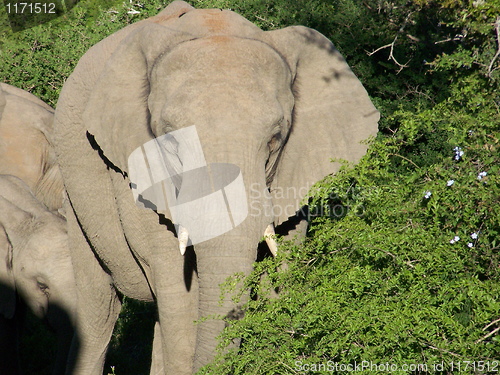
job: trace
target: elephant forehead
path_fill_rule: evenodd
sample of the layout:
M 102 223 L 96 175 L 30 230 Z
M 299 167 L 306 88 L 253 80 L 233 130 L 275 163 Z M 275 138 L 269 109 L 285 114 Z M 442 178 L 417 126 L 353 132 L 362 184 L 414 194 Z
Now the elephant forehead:
M 255 83 L 255 80 L 268 82 L 274 86 L 280 82 L 290 84 L 291 74 L 288 67 L 279 54 L 266 44 L 256 40 L 224 35 L 215 35 L 201 38 L 182 43 L 160 58 L 155 64 L 153 71 L 157 79 L 169 79 L 173 76 L 181 74 L 186 78 L 196 79 L 200 85 L 211 80 L 217 80 L 231 84 L 243 85 Z
M 184 43 L 158 61 L 152 73 L 151 86 L 151 94 L 148 101 L 153 119 L 171 113 L 165 118 L 177 118 L 171 112 L 184 113 L 187 108 L 198 108 L 207 115 L 201 108 L 216 110 L 220 117 L 222 111 L 234 112 L 236 108 L 240 111 L 246 108 L 252 113 L 257 109 L 265 110 L 272 117 L 280 116 L 281 106 L 276 102 L 288 97 L 281 93 L 290 93 L 291 75 L 287 67 L 276 52 L 259 41 L 245 40 L 238 38 L 223 36 L 214 36 Z M 163 108 L 163 113 L 157 112 Z
M 152 22 L 166 25 L 178 31 L 184 32 L 198 36 L 202 36 L 218 34 L 232 35 L 246 37 L 262 30 L 258 27 L 238 14 L 228 10 L 210 9 L 195 9 L 180 15 L 173 21 L 169 16 L 167 19 L 157 18 Z

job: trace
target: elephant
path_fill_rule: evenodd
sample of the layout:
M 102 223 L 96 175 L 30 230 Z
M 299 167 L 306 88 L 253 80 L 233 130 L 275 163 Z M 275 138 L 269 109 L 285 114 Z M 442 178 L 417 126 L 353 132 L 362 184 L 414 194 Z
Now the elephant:
M 17 374 L 16 362 L 13 357 L 5 357 L 11 351 L 18 335 L 12 327 L 23 320 L 23 305 L 18 302 L 18 295 L 37 317 L 45 319 L 51 328 L 57 332 L 57 358 L 55 359 L 54 374 L 64 374 L 69 351 L 74 333 L 74 313 L 76 306 L 76 286 L 72 266 L 65 220 L 56 212 L 52 212 L 36 199 L 26 184 L 16 176 L 0 175 L 0 283 L 4 286 L 0 295 L 0 328 L 7 332 L 1 332 L 4 340 L 10 335 L 10 347 L 0 348 L 0 357 L 4 356 L 4 360 L 0 361 L 0 374 Z
M 62 208 L 63 194 L 63 187 L 62 178 L 56 160 L 52 137 L 52 126 L 54 110 L 48 105 L 33 95 L 23 90 L 4 83 L 0 83 L 0 174 L 4 174 L 16 176 L 23 180 L 35 194 L 37 198 L 52 210 Z
M 355 163 L 365 154 L 368 146 L 362 141 L 377 134 L 379 114 L 362 85 L 333 44 L 316 30 L 301 25 L 266 32 L 234 12 L 217 9 L 196 9 L 182 1 L 174 1 L 157 15 L 130 25 L 109 36 L 88 50 L 64 84 L 56 108 L 54 123 L 55 148 L 68 196 L 67 207 L 68 228 L 78 293 L 77 322 L 79 355 L 71 356 L 76 374 L 100 374 L 111 334 L 121 306 L 121 295 L 145 301 L 155 301 L 158 308 L 158 321 L 155 327 L 151 373 L 191 374 L 210 362 L 215 356 L 218 335 L 226 324 L 220 317 L 240 315 L 230 293 L 220 301 L 220 284 L 234 274 L 250 274 L 257 255 L 257 247 L 264 237 L 276 253 L 275 228 L 297 221 L 302 225 L 301 202 L 310 187 L 325 176 L 338 171 L 340 163 L 331 163 L 333 157 Z

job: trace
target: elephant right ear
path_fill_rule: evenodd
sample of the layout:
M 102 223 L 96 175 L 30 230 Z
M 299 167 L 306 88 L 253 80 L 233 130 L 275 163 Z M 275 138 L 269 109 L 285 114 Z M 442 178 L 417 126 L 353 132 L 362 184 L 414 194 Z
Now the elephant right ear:
M 275 176 L 271 182 L 271 192 L 276 210 L 279 213 L 275 219 L 275 225 L 284 222 L 300 208 L 300 202 L 314 183 L 339 169 L 339 164 L 330 162 L 332 158 L 336 158 L 356 162 L 365 154 L 368 146 L 360 142 L 377 134 L 379 113 L 372 103 L 366 91 L 339 52 L 327 38 L 315 30 L 300 26 L 293 26 L 283 29 L 263 32 L 259 38 L 277 50 L 288 64 L 293 78 L 292 86 L 295 102 L 291 129 L 286 143 L 280 154 Z
M 0 224 L 0 315 L 2 315 L 8 319 L 12 319 L 14 315 L 16 303 L 15 282 L 12 264 L 12 254 L 13 252 L 12 245 L 8 237 L 4 227 Z
M 150 91 L 150 74 L 155 62 L 161 54 L 167 53 L 173 47 L 186 40 L 193 39 L 192 35 L 174 30 L 168 27 L 174 17 L 178 17 L 193 8 L 183 2 L 175 2 L 158 15 L 145 21 L 142 27 L 138 27 L 119 43 L 114 52 L 107 61 L 91 92 L 83 113 L 82 118 L 93 146 L 102 152 L 101 156 L 123 172 L 128 171 L 127 163 L 129 155 L 137 148 L 154 138 L 150 125 L 150 113 L 148 107 L 148 99 Z

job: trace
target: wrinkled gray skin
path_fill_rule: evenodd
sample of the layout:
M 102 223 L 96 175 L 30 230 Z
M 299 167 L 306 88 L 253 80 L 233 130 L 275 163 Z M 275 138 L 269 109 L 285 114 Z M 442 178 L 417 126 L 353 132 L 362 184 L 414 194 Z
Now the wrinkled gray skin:
M 46 319 L 50 326 L 56 331 L 58 347 L 54 370 L 53 374 L 64 374 L 69 350 L 74 332 L 74 315 L 76 303 L 76 287 L 68 244 L 66 221 L 58 214 L 50 211 L 34 197 L 27 185 L 16 177 L 0 174 L 0 282 L 2 289 L 0 296 L 0 309 L 1 329 L 10 330 L 11 335 L 16 334 L 8 324 L 13 325 L 16 319 L 21 319 L 16 296 L 16 292 L 37 317 Z M 13 347 L 0 347 L 0 356 L 8 359 L 0 361 L 0 374 L 16 374 L 15 357 L 7 357 L 6 353 L 13 352 Z M 7 333 L 2 332 L 4 343 L 7 339 Z
M 129 26 L 102 41 L 87 52 L 63 87 L 55 115 L 55 147 L 74 216 L 67 215 L 78 289 L 78 332 L 81 339 L 75 374 L 101 374 L 106 349 L 120 308 L 117 290 L 131 298 L 157 301 L 160 321 L 155 328 L 152 373 L 190 374 L 213 359 L 217 343 L 216 337 L 224 327 L 223 321 L 213 319 L 194 325 L 197 318 L 215 315 L 225 316 L 236 308 L 229 295 L 219 306 L 220 284 L 237 271 L 248 275 L 256 258 L 256 249 L 269 223 L 281 224 L 293 217 L 302 198 L 312 184 L 339 167 L 329 160 L 334 157 L 356 162 L 367 150 L 360 141 L 376 134 L 379 115 L 364 89 L 330 41 L 316 31 L 301 26 L 265 32 L 232 11 L 196 10 L 184 2 L 175 1 L 156 16 Z M 131 192 L 127 160 L 132 151 L 153 138 L 195 124 L 207 163 L 231 163 L 241 168 L 248 201 L 249 216 L 238 227 L 220 236 L 195 245 L 182 257 L 168 211 L 160 212 L 137 207 Z M 179 193 L 195 188 L 197 182 L 184 178 Z M 196 273 L 192 265 L 196 256 Z
M 57 164 L 52 142 L 53 109 L 35 96 L 23 90 L 4 83 L 0 83 L 0 174 L 17 176 L 25 182 L 39 200 L 52 210 L 61 208 L 63 199 L 63 187 L 62 178 Z

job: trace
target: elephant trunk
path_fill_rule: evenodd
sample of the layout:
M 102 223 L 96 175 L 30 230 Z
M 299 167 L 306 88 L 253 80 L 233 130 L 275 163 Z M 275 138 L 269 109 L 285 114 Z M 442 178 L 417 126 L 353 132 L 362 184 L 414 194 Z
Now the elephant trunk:
M 185 238 L 189 237 L 194 242 L 198 279 L 198 318 L 196 343 L 194 356 L 194 369 L 197 370 L 211 362 L 215 355 L 219 336 L 228 321 L 223 318 L 234 319 L 241 315 L 240 306 L 245 304 L 250 296 L 246 292 L 239 302 L 234 302 L 232 297 L 241 290 L 240 284 L 231 292 L 226 293 L 221 299 L 221 285 L 236 274 L 245 276 L 250 274 L 257 256 L 257 246 L 264 236 L 266 229 L 273 220 L 271 196 L 268 191 L 264 167 L 267 156 L 263 153 L 252 153 L 259 145 L 245 143 L 240 139 L 229 140 L 222 145 L 221 141 L 206 134 L 204 128 L 199 127 L 198 131 L 203 142 L 204 157 L 210 162 L 205 174 L 188 173 L 184 174 L 178 198 L 178 202 L 185 202 L 190 198 L 196 198 L 203 203 L 199 207 L 206 210 L 206 215 L 198 215 L 199 211 L 193 210 L 186 213 L 197 219 L 185 222 L 180 220 L 181 227 L 179 231 L 179 249 L 183 252 Z M 272 231 L 268 230 L 266 234 L 272 241 Z M 255 156 L 247 159 L 243 158 L 243 154 Z M 197 238 L 211 238 L 197 242 Z M 229 221 L 230 225 L 221 225 Z M 247 145 L 244 149 L 241 145 Z
M 222 296 L 220 285 L 226 282 L 228 278 L 236 274 L 248 275 L 252 270 L 252 266 L 256 256 L 255 244 L 253 245 L 245 238 L 233 242 L 231 246 L 231 254 L 212 254 L 208 253 L 212 248 L 204 252 L 204 248 L 200 246 L 196 249 L 199 281 L 199 318 L 203 320 L 198 325 L 197 341 L 194 367 L 195 371 L 212 361 L 216 352 L 217 338 L 227 324 L 222 318 L 226 318 L 230 320 L 238 319 L 242 313 L 240 306 L 246 303 L 249 295 L 244 295 L 238 303 L 234 302 L 232 297 L 239 291 L 240 285 Z M 221 244 L 217 249 L 224 249 L 228 247 Z M 252 251 L 247 247 L 252 246 Z

